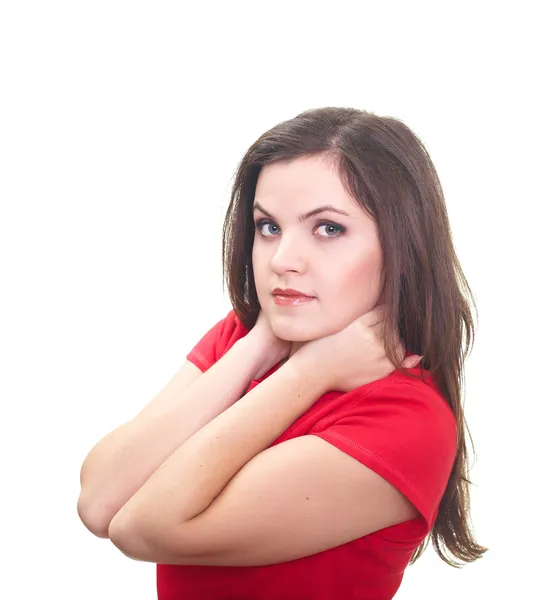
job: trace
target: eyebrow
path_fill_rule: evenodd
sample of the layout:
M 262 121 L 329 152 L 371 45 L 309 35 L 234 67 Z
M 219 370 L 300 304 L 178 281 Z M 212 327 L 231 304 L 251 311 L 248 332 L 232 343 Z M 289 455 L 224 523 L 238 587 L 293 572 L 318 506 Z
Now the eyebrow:
M 323 212 L 332 212 L 349 217 L 349 213 L 342 210 L 336 208 L 330 205 L 324 205 L 299 216 L 299 221 L 302 222 L 313 216 Z M 253 213 L 256 208 L 263 213 L 273 220 L 277 220 L 272 215 L 257 202 L 253 203 Z

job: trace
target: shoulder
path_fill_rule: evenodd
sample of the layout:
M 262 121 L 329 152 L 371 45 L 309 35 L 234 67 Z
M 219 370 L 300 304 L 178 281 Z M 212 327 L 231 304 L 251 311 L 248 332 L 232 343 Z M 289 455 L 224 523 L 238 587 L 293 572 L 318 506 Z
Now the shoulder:
M 457 423 L 453 410 L 441 392 L 439 386 L 428 371 L 424 371 L 421 379 L 421 368 L 410 369 L 411 376 L 396 371 L 386 377 L 351 391 L 348 400 L 351 408 L 377 410 L 394 420 L 405 419 L 411 426 L 413 422 L 418 425 L 436 425 L 444 429 L 451 435 L 456 433 Z
M 227 352 L 234 344 L 237 341 L 243 337 L 248 333 L 248 329 L 244 326 L 239 317 L 234 309 L 231 309 L 222 320 L 219 335 L 219 354 L 221 355 Z
M 437 508 L 447 484 L 457 451 L 457 423 L 451 408 L 432 382 L 413 379 L 403 374 L 396 373 L 385 378 L 372 382 L 338 398 L 334 408 L 312 432 L 352 456 L 383 477 L 405 495 L 420 511 L 429 527 L 433 524 Z
M 248 330 L 243 324 L 239 318 L 235 310 L 231 309 L 222 319 L 212 325 L 187 355 L 187 359 L 196 365 L 203 373 L 207 370 L 225 354 L 236 342 L 247 334 Z

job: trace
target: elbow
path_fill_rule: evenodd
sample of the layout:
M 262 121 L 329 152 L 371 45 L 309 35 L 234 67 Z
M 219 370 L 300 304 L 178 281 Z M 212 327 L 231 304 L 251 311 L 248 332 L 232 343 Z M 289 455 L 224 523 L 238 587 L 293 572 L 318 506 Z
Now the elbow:
M 90 506 L 88 502 L 86 502 L 82 493 L 77 504 L 77 511 L 80 519 L 88 530 L 97 537 L 105 539 L 109 539 L 109 527 L 111 518 L 107 517 L 102 510 L 97 510 L 94 506 Z
M 124 514 L 118 514 L 111 521 L 108 532 L 110 541 L 127 557 L 138 561 L 153 562 L 157 562 L 155 558 L 155 550 L 152 544 L 146 538 L 141 530 L 135 526 L 135 524 L 129 521 Z
M 122 518 L 114 517 L 109 526 L 108 535 L 111 542 L 127 557 L 135 559 L 133 548 L 133 544 L 134 538 L 133 533 Z

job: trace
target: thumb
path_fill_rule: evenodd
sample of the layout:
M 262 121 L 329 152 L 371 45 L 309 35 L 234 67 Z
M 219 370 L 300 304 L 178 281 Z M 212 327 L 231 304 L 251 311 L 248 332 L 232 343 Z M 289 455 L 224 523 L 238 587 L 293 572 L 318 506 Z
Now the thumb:
M 402 366 L 409 369 L 416 367 L 420 362 L 422 360 L 423 356 L 413 355 L 408 357 L 403 361 Z

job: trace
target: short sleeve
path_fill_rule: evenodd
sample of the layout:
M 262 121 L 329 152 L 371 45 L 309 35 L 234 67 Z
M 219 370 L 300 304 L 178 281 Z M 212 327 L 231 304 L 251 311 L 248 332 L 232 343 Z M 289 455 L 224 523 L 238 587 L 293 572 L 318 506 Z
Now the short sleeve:
M 217 362 L 226 351 L 241 337 L 247 333 L 233 309 L 224 318 L 211 327 L 191 350 L 187 355 L 186 358 L 203 372 L 207 371 L 211 366 Z
M 322 430 L 313 433 L 350 455 L 384 478 L 409 499 L 423 517 L 429 531 L 433 526 L 441 500 L 446 488 L 456 454 L 456 421 L 450 407 L 443 398 L 422 382 L 389 382 L 369 389 L 367 393 L 348 403 L 340 410 L 335 420 Z

